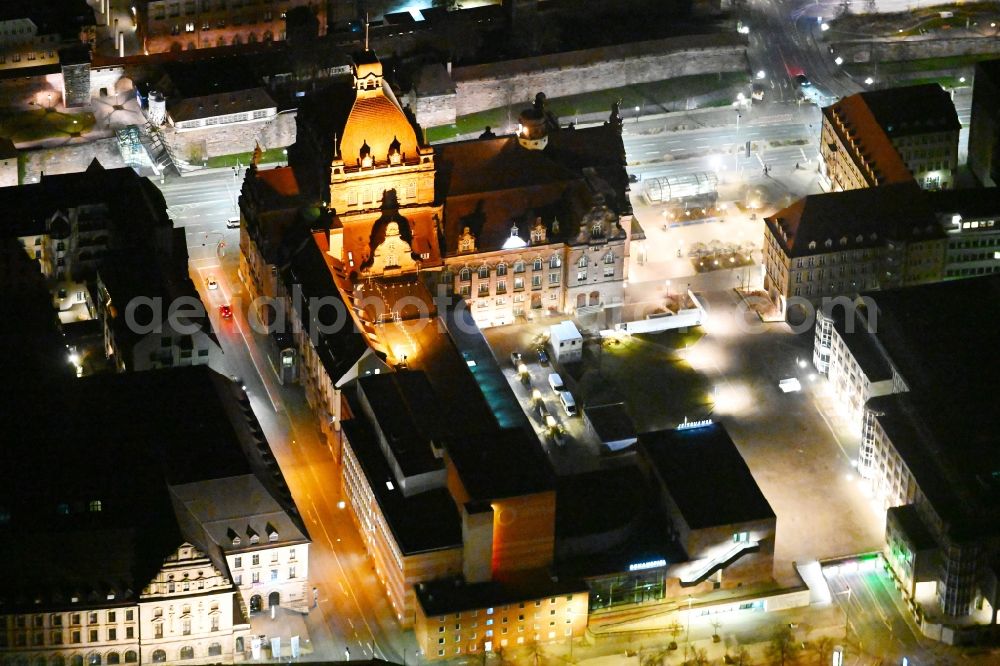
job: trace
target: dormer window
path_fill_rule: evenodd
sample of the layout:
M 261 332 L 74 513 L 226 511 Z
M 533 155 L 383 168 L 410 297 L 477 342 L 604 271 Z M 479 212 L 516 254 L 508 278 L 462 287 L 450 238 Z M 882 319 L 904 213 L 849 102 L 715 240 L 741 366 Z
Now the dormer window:
M 833 244 L 833 243 L 832 239 L 827 239 L 825 242 L 825 247 L 827 248 L 831 248 Z
M 259 535 L 248 525 L 246 532 L 250 544 L 255 544 L 259 543 Z
M 815 241 L 810 241 L 809 245 L 808 243 L 808 248 L 809 250 L 813 250 L 816 248 L 816 244 Z
M 591 234 L 594 237 L 601 237 L 604 235 L 603 230 L 603 225 L 601 222 L 597 222 L 592 225 Z
M 842 237 L 841 236 L 840 242 L 839 240 L 841 246 L 846 246 L 848 241 L 846 236 Z
M 259 542 L 259 536 L 255 534 L 254 535 L 250 537 L 250 544 L 258 544 Z
M 860 244 L 861 243 L 865 240 L 864 239 L 862 235 L 860 233 L 856 238 L 856 242 Z
M 402 162 L 401 151 L 401 144 L 395 136 L 389 148 L 388 156 L 388 160 L 391 165 L 398 165 Z
M 541 217 L 537 217 L 534 225 L 531 230 L 530 236 L 532 245 L 533 244 L 546 242 L 546 228 L 542 221 Z
M 266 527 L 266 532 L 268 536 L 268 542 L 276 542 L 279 537 L 278 533 L 274 526 L 268 523 Z
M 371 149 L 365 140 L 359 152 L 359 157 L 361 168 L 370 168 L 374 165 L 373 159 L 371 156 Z

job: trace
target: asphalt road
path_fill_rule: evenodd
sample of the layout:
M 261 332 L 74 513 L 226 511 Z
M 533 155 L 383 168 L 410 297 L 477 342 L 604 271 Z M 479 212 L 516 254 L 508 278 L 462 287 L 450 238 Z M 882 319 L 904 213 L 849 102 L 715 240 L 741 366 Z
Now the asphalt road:
M 244 176 L 236 178 L 230 170 L 223 170 L 195 176 L 166 178 L 163 182 L 155 178 L 151 179 L 163 192 L 168 208 L 168 213 L 176 226 L 185 228 L 190 259 L 197 260 L 210 258 L 220 253 L 219 242 L 224 241 L 223 252 L 238 252 L 238 229 L 227 229 L 226 221 L 238 215 L 237 201 Z
M 797 163 L 802 164 L 818 157 L 819 111 L 813 105 L 783 104 L 772 103 L 741 110 L 738 119 L 736 109 L 723 116 L 730 122 L 726 126 L 677 131 L 663 131 L 664 122 L 656 118 L 627 125 L 623 138 L 629 165 L 628 172 L 642 180 L 709 171 L 739 171 L 746 175 L 757 175 L 766 163 L 770 168 L 791 169 Z M 751 141 L 751 156 L 747 157 L 744 150 L 747 141 Z
M 869 571 L 840 572 L 828 578 L 832 594 L 836 602 L 845 613 L 848 624 L 846 641 L 849 656 L 864 658 L 882 658 L 885 663 L 901 663 L 904 656 L 912 666 L 920 666 L 940 663 L 940 655 L 931 652 L 931 641 L 923 638 L 912 623 L 907 618 L 898 592 L 895 588 L 892 579 L 878 566 Z
M 241 379 L 312 538 L 309 567 L 310 585 L 318 587 L 318 605 L 307 618 L 315 658 L 342 660 L 348 648 L 353 659 L 376 657 L 400 662 L 405 650 L 412 658 L 417 649 L 412 634 L 401 632 L 348 510 L 339 506 L 343 499 L 339 469 L 316 427 L 315 418 L 299 386 L 281 386 L 266 355 L 267 337 L 254 331 L 247 318 L 248 296 L 237 277 L 239 230 L 226 228 L 241 184 L 228 171 L 200 176 L 153 181 L 163 190 L 173 222 L 186 231 L 192 277 L 208 310 L 225 356 L 225 372 Z M 225 321 L 219 314 L 219 305 L 232 305 L 234 317 Z M 206 284 L 209 275 L 217 280 L 220 288 L 208 291 Z

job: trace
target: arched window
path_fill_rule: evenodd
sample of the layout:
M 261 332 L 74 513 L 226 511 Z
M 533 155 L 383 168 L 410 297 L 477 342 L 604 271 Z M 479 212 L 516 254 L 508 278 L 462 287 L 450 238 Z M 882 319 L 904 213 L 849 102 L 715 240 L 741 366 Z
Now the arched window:
M 75 655 L 71 657 L 70 664 L 72 666 L 83 666 L 83 659 L 82 655 Z
M 221 655 L 222 651 L 221 645 L 217 642 L 216 642 L 209 645 L 208 650 L 208 656 L 216 656 Z
M 194 650 L 192 646 L 185 646 L 180 649 L 179 658 L 183 660 L 192 659 L 194 658 Z
M 507 264 L 502 262 L 497 265 L 496 271 L 498 276 L 505 276 L 507 273 Z
M 543 266 L 543 262 L 541 258 L 535 258 L 533 262 L 533 270 L 537 271 L 542 270 Z
M 514 264 L 514 273 L 523 273 L 525 270 L 525 262 L 521 260 L 517 260 Z
M 161 663 L 166 662 L 166 653 L 163 649 L 158 649 L 152 652 L 152 661 L 155 663 Z
M 49 662 L 49 666 L 64 666 L 65 662 L 64 658 L 60 655 L 56 655 L 51 658 Z
M 581 256 L 578 261 L 577 263 L 577 267 L 580 268 L 586 268 L 587 266 L 587 260 L 586 256 Z
M 604 264 L 614 264 L 616 259 L 615 255 L 613 251 L 608 251 L 604 257 Z
M 561 267 L 561 257 L 558 255 L 552 255 L 549 260 L 549 267 L 553 269 Z
M 816 248 L 816 242 L 814 241 L 810 241 L 808 245 L 808 249 L 813 250 Z
M 240 653 L 244 652 L 245 647 L 244 646 L 244 637 L 237 637 L 235 640 L 235 652 Z
M 88 666 L 100 666 L 102 663 L 102 659 L 101 655 L 95 652 L 91 652 L 87 657 L 87 662 Z
M 45 657 L 41 656 L 34 658 L 34 666 L 47 666 L 47 661 Z
M 471 280 L 471 272 L 469 268 L 465 267 L 460 270 L 459 275 L 459 279 L 463 282 L 467 282 Z
M 478 270 L 478 277 L 481 279 L 489 279 L 489 267 L 486 265 L 481 265 Z
M 129 650 L 125 652 L 124 659 L 125 663 L 137 663 L 138 661 L 137 655 L 136 651 Z
M 115 664 L 120 664 L 120 657 L 119 653 L 115 652 L 111 652 L 106 655 L 106 663 L 110 665 Z

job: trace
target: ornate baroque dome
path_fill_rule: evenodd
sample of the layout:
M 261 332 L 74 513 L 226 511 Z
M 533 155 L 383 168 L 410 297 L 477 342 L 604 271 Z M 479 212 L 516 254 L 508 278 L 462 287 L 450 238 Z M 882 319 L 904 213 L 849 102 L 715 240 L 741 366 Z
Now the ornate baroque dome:
M 416 159 L 419 142 L 415 130 L 389 87 L 384 84 L 382 66 L 374 54 L 369 52 L 366 60 L 357 64 L 355 77 L 356 99 L 346 122 L 340 144 L 340 156 L 346 166 L 354 165 L 359 158 L 362 147 L 366 142 L 376 163 L 385 163 L 392 144 L 397 140 L 401 154 L 405 155 L 407 161 Z

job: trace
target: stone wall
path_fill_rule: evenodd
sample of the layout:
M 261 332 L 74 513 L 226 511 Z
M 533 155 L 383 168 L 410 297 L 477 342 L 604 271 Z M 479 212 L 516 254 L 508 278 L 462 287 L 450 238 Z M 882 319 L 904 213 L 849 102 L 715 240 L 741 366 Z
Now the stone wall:
M 42 173 L 51 174 L 71 173 L 84 171 L 95 157 L 107 170 L 126 166 L 119 151 L 116 138 L 109 138 L 57 147 L 23 151 L 25 162 L 25 182 L 35 182 Z
M 873 55 L 876 62 L 891 62 L 979 54 L 1000 54 L 1000 40 L 992 37 L 979 37 L 932 39 L 912 38 L 885 40 L 867 40 L 830 42 L 834 53 L 844 58 L 845 62 L 862 63 L 873 63 Z
M 171 127 L 164 127 L 162 133 L 177 158 L 197 164 L 201 159 L 252 151 L 258 141 L 263 149 L 282 148 L 294 143 L 296 134 L 295 109 L 280 113 L 267 121 L 260 121 L 185 131 L 179 131 Z
M 451 94 L 420 96 L 413 94 L 409 95 L 407 100 L 410 105 L 414 109 L 418 123 L 423 127 L 431 127 L 443 125 L 454 124 L 456 120 L 456 93 Z
M 463 115 L 514 104 L 528 104 L 540 90 L 552 98 L 685 76 L 743 70 L 747 68 L 745 40 L 738 35 L 713 34 L 664 39 L 486 64 L 454 68 L 452 76 L 456 89 L 456 115 Z

